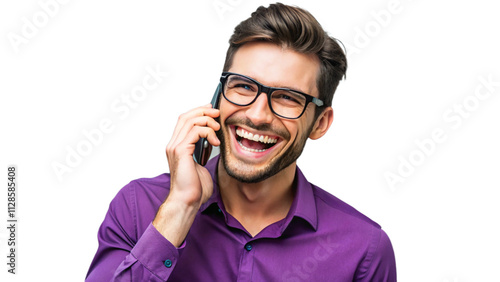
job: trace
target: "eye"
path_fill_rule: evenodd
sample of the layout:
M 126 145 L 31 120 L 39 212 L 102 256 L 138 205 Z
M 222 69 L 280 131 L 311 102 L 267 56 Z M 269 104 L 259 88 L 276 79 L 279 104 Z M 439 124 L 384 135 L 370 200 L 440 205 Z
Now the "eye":
M 299 103 L 295 97 L 292 97 L 292 95 L 288 95 L 285 93 L 281 93 L 273 96 L 274 98 L 285 102 L 285 101 L 291 103 Z
M 253 91 L 253 89 L 252 85 L 247 84 L 243 83 L 238 83 L 240 84 L 237 84 L 233 87 L 238 88 L 239 88 L 249 91 Z

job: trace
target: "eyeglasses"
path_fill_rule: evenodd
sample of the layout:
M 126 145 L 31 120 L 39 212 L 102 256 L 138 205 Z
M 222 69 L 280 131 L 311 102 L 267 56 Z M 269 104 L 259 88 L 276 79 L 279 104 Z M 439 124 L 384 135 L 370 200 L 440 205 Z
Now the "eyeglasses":
M 240 74 L 228 72 L 223 72 L 220 79 L 223 86 L 222 91 L 224 98 L 233 104 L 240 106 L 247 106 L 256 101 L 259 95 L 263 92 L 267 94 L 269 107 L 274 114 L 280 117 L 290 119 L 298 119 L 305 111 L 307 105 L 311 102 L 320 107 L 324 105 L 323 101 L 310 95 L 294 90 L 286 88 L 278 88 L 266 86 L 249 77 Z

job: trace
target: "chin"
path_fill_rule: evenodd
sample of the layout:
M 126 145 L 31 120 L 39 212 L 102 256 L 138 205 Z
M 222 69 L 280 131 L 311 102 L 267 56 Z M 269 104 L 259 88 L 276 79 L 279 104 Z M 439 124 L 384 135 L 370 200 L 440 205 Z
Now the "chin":
M 302 152 L 305 144 L 306 140 L 294 141 L 290 148 L 281 152 L 277 155 L 268 159 L 266 163 L 261 163 L 247 162 L 244 160 L 239 159 L 233 154 L 232 149 L 228 143 L 224 138 L 219 138 L 221 141 L 220 154 L 223 166 L 227 174 L 236 180 L 243 183 L 259 183 L 275 175 L 296 161 Z

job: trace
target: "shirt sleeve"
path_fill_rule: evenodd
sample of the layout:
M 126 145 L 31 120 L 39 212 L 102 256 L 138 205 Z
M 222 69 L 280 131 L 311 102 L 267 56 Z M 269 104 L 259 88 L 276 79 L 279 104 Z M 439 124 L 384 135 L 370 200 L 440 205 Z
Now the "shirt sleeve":
M 397 281 L 395 257 L 392 245 L 388 236 L 382 229 L 376 229 L 379 231 L 376 232 L 369 250 L 358 270 L 355 281 L 374 281 L 393 282 Z
M 91 282 L 96 281 L 167 281 L 177 262 L 179 255 L 179 249 L 174 246 L 165 238 L 161 235 L 151 223 L 142 234 L 137 235 L 137 227 L 135 221 L 134 201 L 127 201 L 126 190 L 123 188 L 111 203 L 105 218 L 98 231 L 98 239 L 99 247 L 90 267 L 85 281 Z

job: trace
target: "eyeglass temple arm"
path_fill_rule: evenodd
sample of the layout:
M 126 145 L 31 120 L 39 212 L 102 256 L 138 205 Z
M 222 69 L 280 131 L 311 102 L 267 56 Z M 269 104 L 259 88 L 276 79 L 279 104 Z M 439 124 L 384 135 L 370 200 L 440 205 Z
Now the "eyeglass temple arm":
M 319 107 L 323 106 L 324 105 L 323 101 L 322 101 L 319 99 L 315 97 L 312 97 L 312 102 L 318 106 Z

